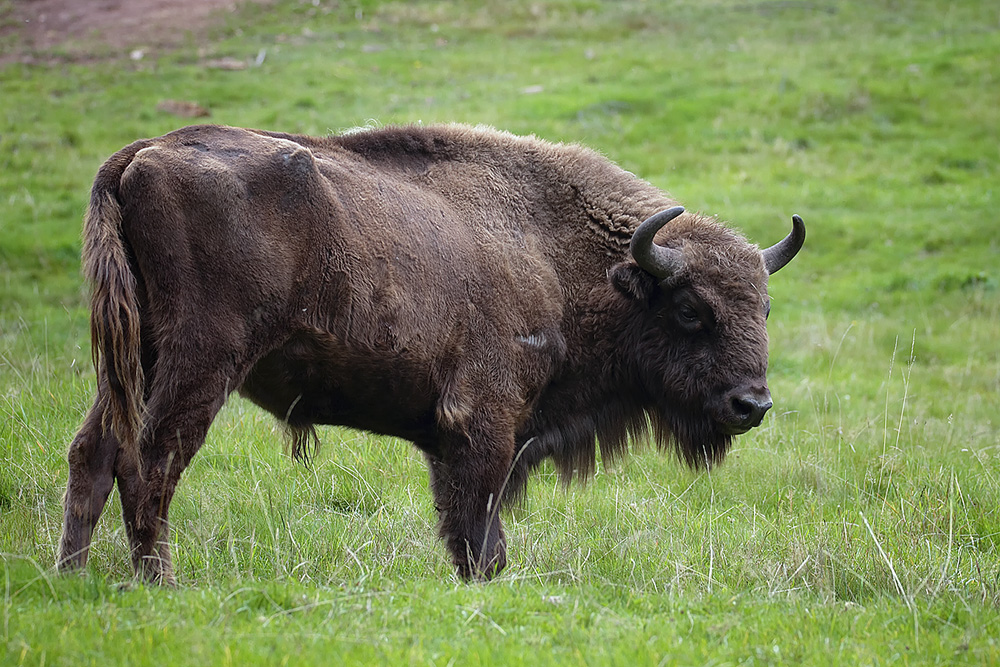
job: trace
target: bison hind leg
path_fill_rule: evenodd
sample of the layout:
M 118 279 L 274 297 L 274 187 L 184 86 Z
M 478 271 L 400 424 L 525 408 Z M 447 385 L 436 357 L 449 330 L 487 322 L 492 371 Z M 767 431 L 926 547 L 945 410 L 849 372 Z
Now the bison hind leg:
M 103 428 L 103 401 L 98 397 L 77 434 L 70 445 L 68 454 L 69 476 L 63 500 L 64 510 L 64 520 L 57 558 L 57 566 L 63 571 L 83 568 L 87 562 L 94 529 L 102 513 L 114 483 L 113 469 L 118 454 L 119 444 L 115 437 Z
M 201 355 L 184 355 L 172 350 L 169 355 L 161 346 L 154 385 L 149 393 L 146 426 L 140 441 L 141 467 L 129 457 L 118 457 L 115 473 L 122 504 L 123 518 L 130 545 L 133 565 L 136 574 L 147 581 L 162 584 L 174 584 L 170 550 L 169 507 L 182 473 L 203 444 L 209 428 L 229 394 L 245 375 L 252 362 L 249 352 L 225 344 L 223 332 L 216 332 L 201 339 L 215 341 L 216 347 L 203 350 Z

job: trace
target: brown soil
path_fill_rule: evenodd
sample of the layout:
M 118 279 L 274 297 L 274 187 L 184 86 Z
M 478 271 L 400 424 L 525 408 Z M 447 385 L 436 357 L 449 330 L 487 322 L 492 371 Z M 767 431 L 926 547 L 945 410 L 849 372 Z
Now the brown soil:
M 13 0 L 5 13 L 0 11 L 1 62 L 59 59 L 86 59 L 96 53 L 127 56 L 139 50 L 169 48 L 190 37 L 197 39 L 205 34 L 210 27 L 224 22 L 227 14 L 233 13 L 241 2 L 237 0 Z

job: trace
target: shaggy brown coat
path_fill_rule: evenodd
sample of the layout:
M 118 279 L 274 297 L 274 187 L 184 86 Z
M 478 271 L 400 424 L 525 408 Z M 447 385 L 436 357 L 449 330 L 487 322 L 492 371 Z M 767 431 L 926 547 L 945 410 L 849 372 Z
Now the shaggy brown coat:
M 130 145 L 109 158 L 96 176 L 84 230 L 84 269 L 93 286 L 92 333 L 98 388 L 95 403 L 72 443 L 59 564 L 66 569 L 85 565 L 94 526 L 117 479 L 135 572 L 153 581 L 172 582 L 166 516 L 176 485 L 230 391 L 238 391 L 288 424 L 297 456 L 309 453 L 315 424 L 340 424 L 412 440 L 426 455 L 443 538 L 462 577 L 489 577 L 503 569 L 507 554 L 498 509 L 522 493 L 530 470 L 550 456 L 566 479 L 593 472 L 597 442 L 605 459 L 614 459 L 651 427 L 657 440 L 694 466 L 721 461 L 734 434 L 756 425 L 771 402 L 766 388 L 768 272 L 762 252 L 731 230 L 696 214 L 683 213 L 659 232 L 656 242 L 680 259 L 670 275 L 656 275 L 629 255 L 634 231 L 646 218 L 676 204 L 669 196 L 589 150 L 467 126 L 389 128 L 318 138 L 215 126 L 194 126 Z

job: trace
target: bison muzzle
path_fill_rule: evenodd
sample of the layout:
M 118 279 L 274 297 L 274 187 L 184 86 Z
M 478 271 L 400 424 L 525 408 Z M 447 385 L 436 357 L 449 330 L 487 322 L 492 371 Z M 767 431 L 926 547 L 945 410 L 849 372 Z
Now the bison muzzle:
M 683 211 L 669 196 L 589 150 L 481 128 L 452 125 L 377 129 L 319 138 L 216 126 L 195 126 L 131 144 L 111 157 L 96 175 L 84 227 L 84 271 L 92 286 L 92 351 L 97 374 L 96 400 L 69 448 L 69 476 L 58 562 L 63 570 L 85 566 L 94 527 L 116 482 L 135 573 L 151 581 L 172 583 L 167 511 L 178 481 L 227 397 L 234 389 L 286 423 L 294 455 L 307 456 L 316 442 L 315 424 L 339 424 L 411 440 L 426 456 L 441 535 L 462 578 L 490 578 L 506 566 L 506 547 L 499 511 L 523 494 L 530 470 L 549 457 L 566 480 L 592 474 L 598 445 L 606 461 L 626 451 L 629 441 L 649 436 L 695 468 L 721 462 L 734 436 L 759 425 L 772 402 L 766 382 L 768 277 L 792 260 L 806 235 L 798 215 L 787 238 L 763 252 L 714 219 Z

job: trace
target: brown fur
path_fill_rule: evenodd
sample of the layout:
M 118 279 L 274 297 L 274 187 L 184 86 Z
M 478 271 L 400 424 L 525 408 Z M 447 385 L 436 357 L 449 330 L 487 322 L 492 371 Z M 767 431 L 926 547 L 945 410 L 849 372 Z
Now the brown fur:
M 504 567 L 507 553 L 497 510 L 522 494 L 531 469 L 550 456 L 567 480 L 593 472 L 597 444 L 608 461 L 649 432 L 693 466 L 720 462 L 731 443 L 732 392 L 766 394 L 766 273 L 759 249 L 712 220 L 686 213 L 659 232 L 657 242 L 681 250 L 685 268 L 662 281 L 638 267 L 628 254 L 632 232 L 648 216 L 675 203 L 666 195 L 587 149 L 458 125 L 392 128 L 319 138 L 199 125 L 133 144 L 111 157 L 97 174 L 84 230 L 84 267 L 93 288 L 92 328 L 98 391 L 94 406 L 70 447 L 70 473 L 59 565 L 81 567 L 113 480 L 117 480 L 136 571 L 151 580 L 172 582 L 166 512 L 177 482 L 230 391 L 237 390 L 287 423 L 296 456 L 307 456 L 318 424 L 341 424 L 412 440 L 427 456 L 442 536 L 462 577 L 490 577 Z M 680 318 L 695 307 L 699 322 Z

